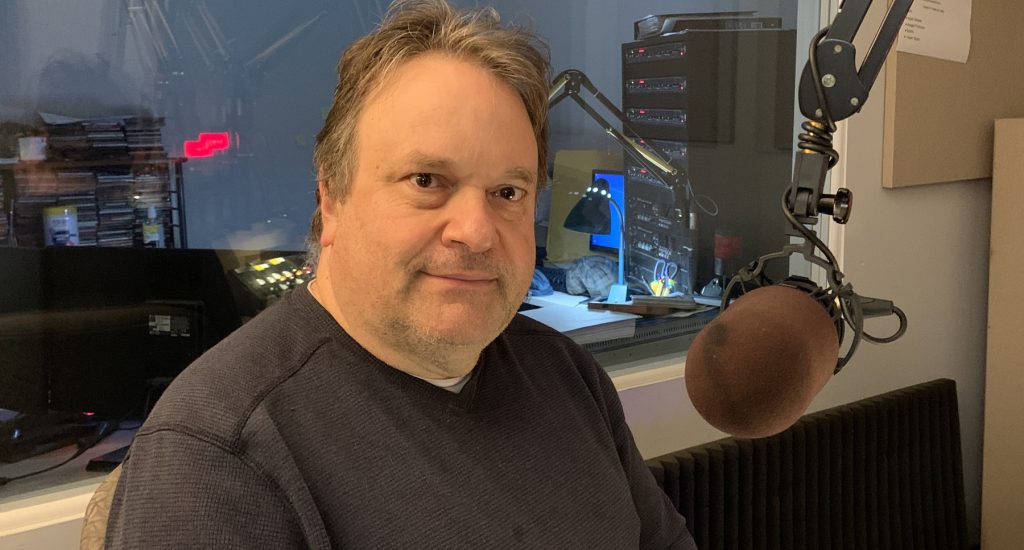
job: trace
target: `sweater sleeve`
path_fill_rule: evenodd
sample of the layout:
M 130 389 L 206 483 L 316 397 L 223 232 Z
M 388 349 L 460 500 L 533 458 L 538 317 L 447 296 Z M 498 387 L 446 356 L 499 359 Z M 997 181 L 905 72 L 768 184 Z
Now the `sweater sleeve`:
M 641 521 L 641 533 L 640 548 L 649 549 L 697 550 L 696 545 L 686 525 L 686 521 L 673 506 L 665 493 L 658 487 L 652 474 L 640 455 L 626 421 L 618 394 L 610 378 L 603 369 L 597 368 L 604 402 L 620 459 L 629 482 L 637 513 Z
M 163 430 L 137 436 L 122 471 L 112 503 L 106 538 L 106 548 L 304 548 L 301 530 L 293 512 L 272 482 L 239 457 L 218 445 L 175 431 Z

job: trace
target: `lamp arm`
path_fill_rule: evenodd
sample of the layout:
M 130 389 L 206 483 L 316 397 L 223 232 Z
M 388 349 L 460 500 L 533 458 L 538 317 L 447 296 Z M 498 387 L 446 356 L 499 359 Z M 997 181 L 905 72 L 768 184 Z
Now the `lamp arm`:
M 631 128 L 628 119 L 593 83 L 581 70 L 569 69 L 558 74 L 553 81 L 549 94 L 549 110 L 568 96 L 581 108 L 639 164 L 672 192 L 673 202 L 671 223 L 692 235 L 697 231 L 697 216 L 693 206 L 699 207 L 711 216 L 717 215 L 717 204 L 711 209 L 701 205 L 691 185 L 685 170 L 675 164 L 651 144 L 645 143 L 628 135 L 611 124 L 581 96 L 581 89 L 586 89 L 606 110 L 614 115 L 629 134 L 640 135 Z M 620 208 L 616 205 L 621 222 L 618 270 L 618 287 L 624 287 L 625 219 Z
M 676 206 L 682 212 L 689 212 L 688 198 L 694 194 L 684 170 L 669 160 L 651 144 L 644 144 L 620 131 L 585 101 L 580 92 L 583 87 L 609 112 L 613 114 L 631 134 L 637 135 L 631 128 L 628 118 L 605 96 L 601 93 L 588 77 L 581 71 L 576 69 L 568 69 L 556 75 L 549 93 L 549 109 L 568 96 L 574 101 L 614 139 L 618 142 L 623 149 L 662 183 L 674 191 L 676 196 Z

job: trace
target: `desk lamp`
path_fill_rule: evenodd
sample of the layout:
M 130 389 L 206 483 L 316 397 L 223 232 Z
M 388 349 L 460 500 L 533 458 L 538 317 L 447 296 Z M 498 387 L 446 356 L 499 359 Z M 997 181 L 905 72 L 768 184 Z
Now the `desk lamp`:
M 620 219 L 620 235 L 618 253 L 617 282 L 610 286 L 606 303 L 622 304 L 628 302 L 627 287 L 624 281 L 624 254 L 625 248 L 624 237 L 626 221 L 619 205 L 612 199 L 607 180 L 599 178 L 589 186 L 584 194 L 568 215 L 563 225 L 566 229 L 589 234 L 609 234 L 611 230 L 611 218 L 609 204 L 614 207 L 616 212 Z

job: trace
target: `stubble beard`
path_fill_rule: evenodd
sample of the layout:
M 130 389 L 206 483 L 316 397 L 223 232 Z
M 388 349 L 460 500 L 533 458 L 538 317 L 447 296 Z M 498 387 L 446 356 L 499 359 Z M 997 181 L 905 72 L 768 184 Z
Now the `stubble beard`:
M 453 372 L 453 359 L 467 353 L 476 355 L 504 330 L 515 316 L 522 296 L 513 297 L 514 275 L 511 269 L 483 256 L 464 255 L 440 261 L 417 262 L 406 274 L 406 283 L 398 294 L 382 297 L 376 307 L 379 333 L 395 351 L 420 361 L 431 370 L 447 377 L 462 374 Z M 424 272 L 441 273 L 461 270 L 482 270 L 496 275 L 495 300 L 489 300 L 475 307 L 467 303 L 459 306 L 480 311 L 484 317 L 466 316 L 466 330 L 479 331 L 482 325 L 489 325 L 493 329 L 485 332 L 478 338 L 460 338 L 462 327 L 439 327 L 430 321 L 438 316 L 432 311 L 415 311 L 427 305 L 443 305 L 417 299 L 424 291 L 419 283 L 425 276 Z

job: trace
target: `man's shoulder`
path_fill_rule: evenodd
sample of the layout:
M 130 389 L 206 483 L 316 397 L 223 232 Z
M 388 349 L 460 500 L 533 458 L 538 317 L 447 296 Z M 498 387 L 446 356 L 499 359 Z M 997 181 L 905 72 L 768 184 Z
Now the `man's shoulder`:
M 517 314 L 501 336 L 509 350 L 522 362 L 541 365 L 559 369 L 568 368 L 581 374 L 591 382 L 601 368 L 591 354 L 584 348 L 562 332 L 529 317 Z
M 238 437 L 253 411 L 267 395 L 305 365 L 313 354 L 332 338 L 325 318 L 304 302 L 313 298 L 297 296 L 300 289 L 258 315 L 203 354 L 177 377 L 164 393 L 140 432 L 170 429 L 214 439 L 228 445 Z

